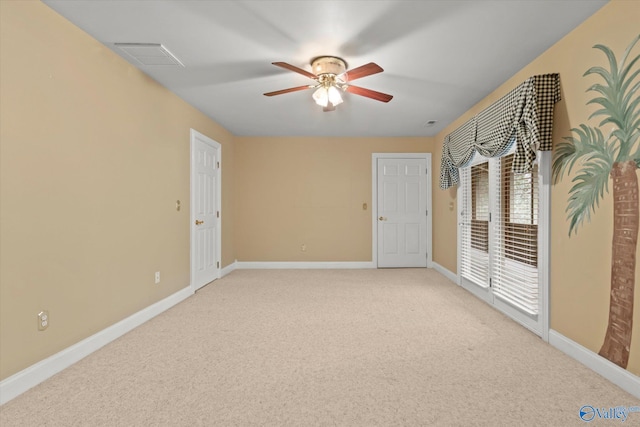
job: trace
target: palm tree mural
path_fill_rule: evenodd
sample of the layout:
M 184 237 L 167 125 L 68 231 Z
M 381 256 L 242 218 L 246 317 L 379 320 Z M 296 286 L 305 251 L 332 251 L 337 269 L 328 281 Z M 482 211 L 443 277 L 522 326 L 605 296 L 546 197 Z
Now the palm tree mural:
M 557 147 L 553 164 L 553 178 L 556 183 L 577 164 L 581 168 L 573 179 L 566 211 L 570 220 L 569 237 L 597 210 L 605 192 L 609 192 L 609 176 L 612 180 L 614 205 L 610 300 L 608 324 L 603 344 L 598 354 L 623 368 L 627 367 L 631 343 L 637 244 L 639 225 L 638 179 L 636 171 L 640 166 L 640 98 L 637 94 L 640 87 L 640 68 L 635 67 L 640 58 L 640 54 L 630 58 L 633 49 L 640 38 L 640 34 L 632 40 L 619 62 L 612 50 L 602 45 L 593 46 L 607 56 L 609 69 L 597 66 L 589 69 L 583 76 L 596 75 L 601 80 L 586 91 L 597 93 L 586 105 L 593 104 L 599 108 L 588 118 L 601 118 L 597 128 L 583 124 L 572 130 L 572 136 L 565 138 Z M 599 127 L 606 126 L 613 130 L 606 137 Z

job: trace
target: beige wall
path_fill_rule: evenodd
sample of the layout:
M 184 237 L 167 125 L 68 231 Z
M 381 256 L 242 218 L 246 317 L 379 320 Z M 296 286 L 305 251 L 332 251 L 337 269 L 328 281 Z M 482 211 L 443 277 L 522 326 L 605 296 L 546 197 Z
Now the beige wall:
M 372 247 L 371 200 L 372 190 L 371 153 L 394 152 L 432 152 L 432 138 L 347 138 L 297 137 L 278 138 L 236 137 L 234 142 L 236 161 L 234 166 L 236 195 L 235 200 L 235 237 L 236 253 L 238 261 L 371 261 Z M 307 248 L 305 252 L 300 251 L 303 243 Z M 363 202 L 367 204 L 367 211 L 362 209 Z
M 611 194 L 607 194 L 589 223 L 579 229 L 577 236 L 569 237 L 565 210 L 572 177 L 566 178 L 552 187 L 551 238 L 551 328 L 597 353 L 602 344 L 608 319 L 613 218 Z M 586 103 L 594 94 L 585 92 L 597 79 L 581 77 L 592 66 L 607 64 L 605 54 L 592 48 L 596 44 L 608 45 L 620 57 L 632 39 L 639 31 L 640 1 L 613 1 L 607 5 L 475 106 L 437 136 L 434 162 L 440 162 L 443 137 L 532 75 L 556 72 L 560 74 L 563 100 L 556 105 L 554 132 L 554 143 L 572 134 L 570 130 L 585 122 L 595 126 L 599 121 L 587 119 L 596 108 L 592 105 L 587 107 Z M 457 263 L 454 237 L 456 233 L 455 211 L 448 210 L 449 203 L 455 200 L 455 190 L 444 191 L 434 188 L 433 200 L 434 213 L 434 261 L 455 272 Z M 636 267 L 635 324 L 630 359 L 627 369 L 636 375 L 640 374 L 640 261 Z M 439 178 L 434 170 L 434 187 Z
M 0 1 L 0 231 L 0 378 L 4 378 L 60 350 L 189 285 L 189 128 L 196 129 L 223 144 L 223 265 L 238 261 L 371 261 L 371 154 L 377 152 L 433 152 L 434 261 L 456 272 L 456 190 L 438 190 L 441 141 L 445 135 L 533 74 L 560 72 L 564 100 L 557 105 L 554 141 L 571 134 L 569 129 L 587 121 L 592 108 L 585 106 L 589 81 L 581 76 L 588 67 L 603 63 L 603 56 L 591 47 L 599 42 L 621 52 L 637 32 L 640 1 L 613 1 L 434 138 L 237 138 L 201 114 L 41 3 Z M 577 237 L 568 238 L 564 211 L 571 179 L 566 179 L 552 188 L 552 232 L 551 327 L 597 353 L 602 342 L 608 313 L 612 217 L 611 196 L 607 196 L 590 223 L 580 229 Z M 628 370 L 640 375 L 638 311 L 640 292 L 636 292 L 636 327 Z M 41 308 L 50 310 L 52 324 L 46 332 L 36 332 L 35 315 Z M 162 284 L 153 285 L 153 272 L 161 270 Z M 184 210 L 175 212 L 174 203 L 180 198 Z
M 0 94 L 0 203 L 0 337 L 0 378 L 5 378 L 67 347 L 165 297 L 189 285 L 189 128 L 194 128 L 223 144 L 223 265 L 233 262 L 233 154 L 232 135 L 40 2 L 0 1 Z M 36 314 L 42 309 L 49 309 L 51 325 L 44 333 L 36 330 Z M 161 271 L 161 284 L 154 284 L 154 271 Z M 183 209 L 175 211 L 175 200 L 181 200 Z

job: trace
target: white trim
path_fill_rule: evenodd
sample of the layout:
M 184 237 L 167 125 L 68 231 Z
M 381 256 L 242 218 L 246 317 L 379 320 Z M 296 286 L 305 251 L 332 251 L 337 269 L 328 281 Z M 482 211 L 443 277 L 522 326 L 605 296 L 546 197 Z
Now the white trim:
M 372 156 L 372 164 L 371 168 L 372 176 L 372 186 L 371 184 L 372 194 L 371 211 L 372 219 L 371 223 L 372 227 L 372 263 L 376 269 L 377 267 L 377 250 L 378 246 L 377 225 L 377 159 L 378 159 L 375 152 Z
M 221 269 L 221 278 L 224 277 L 232 272 L 237 269 L 237 260 Z
M 542 332 L 540 329 L 539 331 L 541 319 L 539 320 L 538 316 L 532 317 L 523 310 L 521 310 L 507 301 L 499 296 L 501 295 L 495 294 L 493 303 L 490 305 L 507 316 L 512 320 L 529 330 L 536 335 L 542 337 Z
M 461 211 L 463 207 L 462 196 L 463 195 L 462 186 L 463 184 L 461 179 L 459 183 L 456 187 L 456 240 L 457 238 L 456 247 L 456 272 L 457 280 L 454 282 L 461 286 L 462 286 L 462 274 L 461 263 L 462 241 L 461 231 L 460 229 L 462 221 Z
M 549 332 L 549 344 L 576 360 L 607 379 L 619 387 L 638 398 L 640 398 L 640 378 L 637 376 L 602 357 L 588 349 L 566 337 L 555 330 L 551 329 Z
M 372 201 L 371 205 L 372 219 L 372 260 L 373 268 L 377 268 L 378 263 L 377 250 L 378 241 L 377 230 L 377 173 L 377 163 L 378 159 L 388 158 L 407 159 L 425 159 L 428 172 L 426 175 L 427 183 L 426 188 L 427 192 L 426 199 L 428 213 L 427 218 L 427 268 L 431 268 L 433 263 L 432 234 L 432 168 L 431 153 L 372 153 Z
M 216 210 L 220 212 L 216 227 L 216 251 L 217 261 L 221 266 L 221 261 L 222 245 L 221 240 L 223 215 L 222 206 L 222 176 L 221 172 L 222 162 L 222 148 L 221 144 L 194 129 L 190 129 L 190 212 L 189 216 L 190 220 L 190 283 L 194 293 L 200 287 L 204 286 L 204 284 L 199 284 L 194 283 L 195 262 L 194 256 L 195 234 L 196 229 L 194 225 L 195 219 L 195 209 L 194 205 L 196 198 L 193 172 L 194 174 L 194 147 L 196 138 L 205 144 L 209 145 L 217 150 L 217 157 L 220 167 L 216 169 Z M 213 280 L 221 278 L 221 270 L 219 267 Z
M 435 262 L 432 262 L 432 268 L 444 276 L 451 281 L 456 284 L 460 284 L 458 282 L 458 276 L 454 273 L 439 264 Z
M 234 264 L 236 265 L 235 269 L 374 269 L 377 267 L 371 262 L 241 262 L 239 261 Z
M 84 358 L 92 353 L 189 297 L 193 294 L 193 289 L 189 286 L 139 311 L 111 326 L 15 374 L 0 382 L 0 406 Z
M 538 151 L 539 161 L 538 166 L 538 170 L 540 182 L 539 189 L 539 206 L 546 206 L 546 209 L 539 209 L 539 225 L 538 229 L 539 251 L 538 271 L 539 277 L 539 300 L 540 302 L 539 313 L 541 325 L 541 337 L 545 342 L 549 342 L 549 331 L 550 327 L 549 320 L 550 294 L 549 290 L 550 278 L 551 244 L 550 246 L 551 226 L 550 216 L 551 208 L 551 179 L 552 151 Z
M 426 174 L 427 182 L 427 210 L 428 208 L 427 223 L 427 268 L 431 268 L 433 264 L 433 231 L 432 220 L 433 216 L 432 199 L 432 174 L 433 176 L 432 167 L 431 154 L 427 153 L 426 159 L 427 165 L 427 170 Z

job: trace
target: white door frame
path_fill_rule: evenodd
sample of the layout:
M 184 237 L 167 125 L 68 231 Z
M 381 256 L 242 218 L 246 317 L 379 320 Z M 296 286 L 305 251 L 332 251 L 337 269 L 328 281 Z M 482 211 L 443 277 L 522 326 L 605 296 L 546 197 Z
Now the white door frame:
M 194 159 L 195 143 L 196 139 L 216 149 L 218 153 L 218 161 L 222 166 L 222 147 L 220 143 L 193 129 L 190 129 L 190 225 L 190 285 L 193 291 L 197 290 L 197 286 L 194 282 L 195 270 L 195 261 L 194 257 L 195 249 L 195 235 L 196 231 L 195 220 L 195 204 L 196 196 L 194 178 Z M 216 227 L 216 255 L 218 266 L 215 279 L 220 278 L 221 266 L 221 233 L 222 217 L 221 190 L 222 186 L 221 171 L 221 166 L 216 169 L 216 210 L 220 212 Z
M 372 264 L 374 268 L 378 268 L 378 223 L 378 214 L 377 210 L 378 206 L 377 187 L 378 170 L 377 165 L 379 159 L 389 158 L 390 159 L 426 159 L 427 171 L 426 175 L 427 183 L 426 189 L 427 216 L 427 225 L 426 229 L 427 235 L 427 268 L 432 268 L 432 202 L 431 193 L 432 189 L 431 178 L 431 153 L 372 153 L 372 204 L 371 208 L 372 216 Z

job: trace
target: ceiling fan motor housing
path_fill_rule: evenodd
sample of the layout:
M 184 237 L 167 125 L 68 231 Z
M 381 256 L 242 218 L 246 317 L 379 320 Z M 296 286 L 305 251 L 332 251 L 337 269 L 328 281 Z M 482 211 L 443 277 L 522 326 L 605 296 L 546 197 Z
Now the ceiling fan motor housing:
M 312 72 L 318 76 L 325 74 L 339 75 L 345 72 L 347 68 L 346 62 L 342 59 L 337 57 L 329 56 L 321 56 L 311 60 Z

